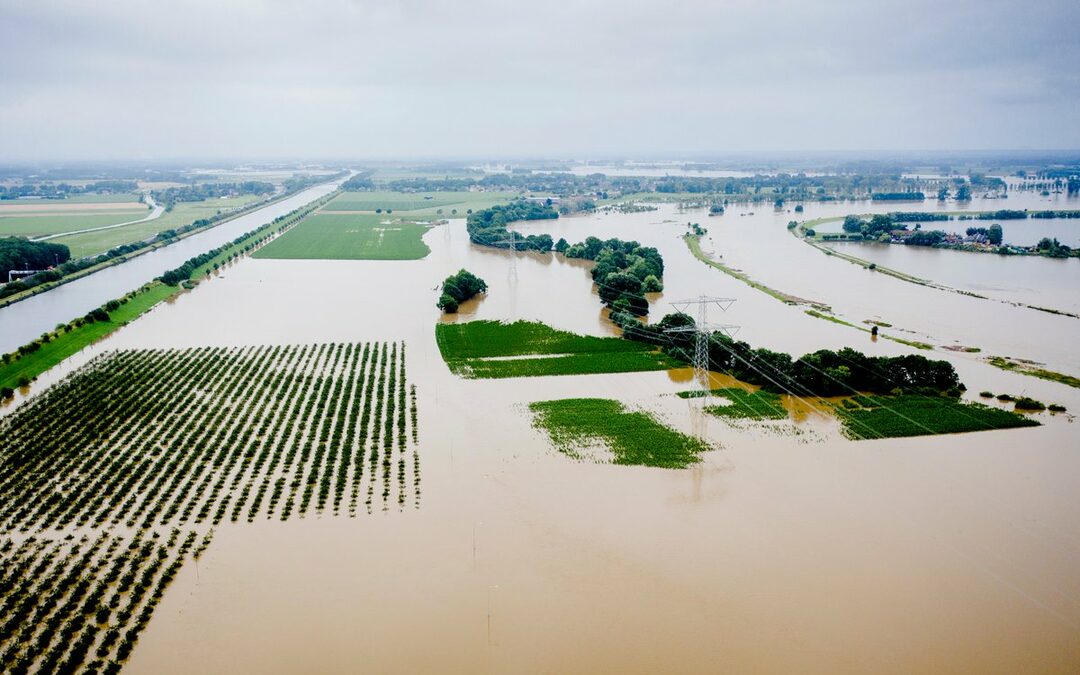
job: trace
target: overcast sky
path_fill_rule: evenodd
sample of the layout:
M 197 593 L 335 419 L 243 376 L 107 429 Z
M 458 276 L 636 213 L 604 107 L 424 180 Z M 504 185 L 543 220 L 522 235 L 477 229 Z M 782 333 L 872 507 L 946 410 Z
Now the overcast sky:
M 541 157 L 666 156 L 771 150 L 1080 149 L 1080 0 L 916 0 L 824 0 L 592 1 L 504 2 L 468 0 L 172 0 L 165 2 L 102 0 L 0 0 L 0 161 L 47 159 Z

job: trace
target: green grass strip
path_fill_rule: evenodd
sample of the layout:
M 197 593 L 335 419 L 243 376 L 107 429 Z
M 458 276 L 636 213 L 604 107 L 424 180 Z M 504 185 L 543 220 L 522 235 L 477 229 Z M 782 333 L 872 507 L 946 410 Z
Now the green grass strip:
M 997 368 L 1060 383 L 1075 388 L 1080 388 L 1080 378 L 1071 375 L 1045 369 L 1034 364 L 999 356 L 992 356 L 985 360 Z
M 0 367 L 0 387 L 15 388 L 21 379 L 32 380 L 45 371 L 76 353 L 85 347 L 105 337 L 124 325 L 129 323 L 161 301 L 183 289 L 154 282 L 112 312 L 109 320 L 88 323 L 64 333 L 45 343 L 37 350 Z
M 649 413 L 627 411 L 621 403 L 613 400 L 584 398 L 536 402 L 530 405 L 536 427 L 545 430 L 559 451 L 576 458 L 581 458 L 580 447 L 594 443 L 601 443 L 611 451 L 614 464 L 680 469 L 700 461 L 699 454 L 711 448 L 702 441 L 674 430 L 660 423 Z

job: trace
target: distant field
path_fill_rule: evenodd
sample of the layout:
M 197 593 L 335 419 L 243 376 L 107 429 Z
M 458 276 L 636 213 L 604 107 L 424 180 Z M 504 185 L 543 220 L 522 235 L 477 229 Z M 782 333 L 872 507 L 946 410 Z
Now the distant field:
M 65 199 L 30 199 L 0 200 L 0 205 L 13 204 L 60 204 L 83 203 L 107 203 L 138 202 L 140 195 L 135 193 L 99 194 L 93 193 L 91 194 L 74 195 Z
M 421 215 L 430 216 L 464 216 L 469 209 L 477 210 L 508 201 L 516 195 L 512 193 L 484 192 L 449 192 L 407 193 L 384 191 L 344 192 L 323 208 L 324 211 L 373 211 L 377 209 L 406 212 L 411 216 Z M 442 213 L 436 213 L 441 209 Z
M 492 321 L 475 321 L 458 324 L 437 324 L 436 338 L 442 355 L 453 373 L 463 377 L 473 379 L 650 371 L 674 368 L 682 365 L 646 344 L 622 339 L 587 336 L 556 330 L 542 323 L 522 321 L 507 323 Z
M 426 257 L 431 250 L 421 240 L 428 226 L 381 215 L 319 213 L 308 218 L 255 253 L 253 257 L 276 259 L 335 259 L 358 260 L 414 260 Z
M 105 226 L 142 218 L 149 214 L 149 210 L 106 213 L 98 211 L 86 213 L 70 212 L 61 214 L 5 216 L 0 211 L 0 236 L 20 236 L 33 237 L 59 233 L 86 228 Z
M 163 214 L 157 219 L 118 228 L 56 238 L 50 241 L 67 245 L 71 250 L 73 258 L 98 254 L 117 246 L 145 239 L 165 230 L 180 227 L 199 219 L 211 217 L 221 210 L 228 210 L 254 201 L 257 197 L 250 195 L 221 199 L 214 199 L 201 202 L 184 202 L 176 204 L 172 211 Z M 77 227 L 71 227 L 58 231 L 67 231 L 93 227 L 93 224 Z M 118 220 L 113 222 L 123 222 L 141 217 L 142 214 Z

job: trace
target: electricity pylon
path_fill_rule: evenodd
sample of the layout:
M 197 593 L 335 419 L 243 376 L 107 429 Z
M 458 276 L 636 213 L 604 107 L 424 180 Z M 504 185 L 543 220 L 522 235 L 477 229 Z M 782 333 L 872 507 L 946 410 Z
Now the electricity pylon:
M 707 397 L 711 389 L 709 382 L 709 350 L 708 345 L 711 334 L 715 332 L 722 332 L 730 338 L 738 331 L 739 326 L 727 324 L 712 324 L 708 322 L 708 307 L 713 304 L 725 312 L 735 302 L 735 298 L 725 298 L 702 295 L 696 298 L 670 303 L 680 313 L 689 315 L 690 306 L 697 306 L 695 325 L 668 329 L 669 333 L 687 334 L 693 332 L 695 339 L 695 348 L 692 362 L 695 381 L 702 391 L 701 397 Z
M 516 234 L 514 230 L 509 230 L 510 261 L 508 274 L 510 279 L 515 280 L 517 279 L 517 259 Z

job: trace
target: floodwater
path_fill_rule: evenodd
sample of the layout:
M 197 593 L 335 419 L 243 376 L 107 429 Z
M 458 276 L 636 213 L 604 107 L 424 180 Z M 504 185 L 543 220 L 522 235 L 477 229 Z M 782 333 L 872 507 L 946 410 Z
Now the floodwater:
M 304 261 L 243 259 L 42 378 L 41 386 L 101 349 L 404 339 L 408 346 L 408 379 L 417 384 L 424 491 L 419 507 L 352 519 L 327 517 L 221 526 L 199 564 L 186 566 L 159 606 L 128 664 L 131 673 L 476 672 L 644 673 L 667 672 L 1075 672 L 1080 660 L 1080 456 L 1070 416 L 1042 414 L 1043 428 L 856 443 L 839 438 L 830 424 L 811 418 L 800 433 L 739 428 L 696 414 L 698 403 L 670 395 L 689 386 L 686 371 L 466 382 L 449 374 L 434 342 L 436 286 L 447 275 L 464 266 L 489 282 L 488 296 L 464 305 L 458 318 L 529 318 L 585 333 L 611 334 L 584 262 L 496 251 L 469 245 L 461 220 L 427 232 L 431 255 L 420 261 Z M 738 297 L 731 309 L 709 319 L 742 325 L 739 338 L 796 353 L 848 344 L 872 353 L 906 353 L 906 347 L 809 316 L 694 260 L 680 239 L 686 219 L 703 222 L 717 251 L 759 280 L 860 317 L 860 297 L 873 297 L 876 314 L 903 319 L 948 341 L 970 336 L 956 330 L 983 313 L 990 317 L 972 330 L 1003 326 L 1000 344 L 1016 343 L 1018 355 L 1062 351 L 1075 342 L 1077 321 L 907 284 L 825 256 L 786 233 L 787 214 L 706 218 L 665 207 L 660 212 L 561 219 L 522 227 L 575 241 L 590 236 L 633 238 L 662 250 L 667 290 L 653 303 L 656 320 L 673 300 L 701 294 Z M 600 395 L 654 411 L 676 428 L 703 433 L 718 449 L 684 472 L 575 462 L 552 450 L 524 410 L 531 400 Z M 1080 410 L 1080 392 L 996 369 L 970 358 L 945 352 L 972 390 L 1024 392 Z M 1020 317 L 1057 322 L 1058 337 L 1017 323 Z
M 189 259 L 259 227 L 336 189 L 338 182 L 313 187 L 290 197 L 169 245 L 136 257 L 122 264 L 111 267 L 0 309 L 0 353 L 10 352 L 55 328 L 57 324 L 65 323 L 131 291 L 152 280 L 164 272 L 179 266 Z

